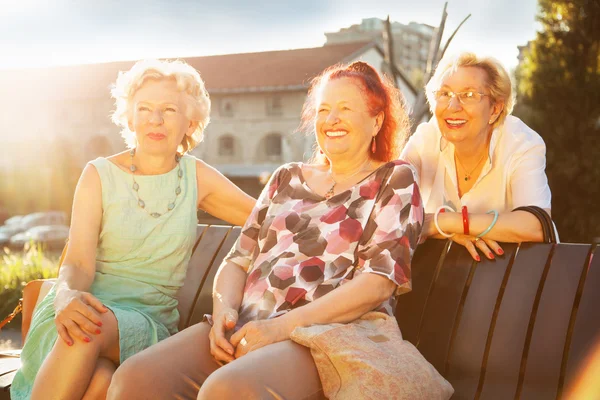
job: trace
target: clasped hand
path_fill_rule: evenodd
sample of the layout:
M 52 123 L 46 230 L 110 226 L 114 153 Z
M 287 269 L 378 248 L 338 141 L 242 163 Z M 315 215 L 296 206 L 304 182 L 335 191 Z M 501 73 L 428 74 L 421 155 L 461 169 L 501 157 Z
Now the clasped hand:
M 294 327 L 284 316 L 267 320 L 253 321 L 247 323 L 230 337 L 228 341 L 226 337 L 226 332 L 234 329 L 238 319 L 238 312 L 232 309 L 225 309 L 213 318 L 213 325 L 209 335 L 211 353 L 217 362 L 221 364 L 230 362 L 264 346 L 289 339 Z
M 76 290 L 66 289 L 59 289 L 54 300 L 55 316 L 55 324 L 59 335 L 69 346 L 73 345 L 73 338 L 79 339 L 85 342 L 91 342 L 91 335 L 100 334 L 102 324 L 100 314 L 106 313 L 109 310 L 96 297 L 89 293 Z

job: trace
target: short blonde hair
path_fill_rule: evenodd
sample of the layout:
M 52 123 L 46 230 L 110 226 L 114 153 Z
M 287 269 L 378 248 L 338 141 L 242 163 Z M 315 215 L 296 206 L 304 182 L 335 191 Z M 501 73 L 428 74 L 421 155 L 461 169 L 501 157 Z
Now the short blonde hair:
M 474 67 L 482 69 L 486 73 L 487 79 L 487 87 L 492 105 L 501 102 L 505 104 L 502 111 L 492 126 L 495 127 L 501 125 L 507 116 L 512 112 L 515 102 L 511 80 L 509 75 L 503 65 L 497 59 L 490 57 L 480 57 L 473 53 L 469 52 L 464 52 L 452 57 L 446 57 L 440 61 L 433 76 L 425 87 L 427 99 L 432 113 L 434 113 L 435 103 L 435 98 L 433 92 L 440 89 L 442 82 L 448 75 L 457 71 L 459 67 Z
M 183 61 L 142 60 L 137 62 L 129 71 L 119 73 L 117 80 L 111 89 L 112 96 L 115 100 L 115 108 L 111 118 L 114 123 L 122 128 L 121 133 L 129 149 L 135 147 L 136 143 L 135 133 L 130 130 L 128 122 L 131 115 L 131 101 L 136 92 L 148 79 L 174 79 L 179 90 L 189 96 L 185 112 L 190 120 L 199 124 L 191 136 L 185 135 L 182 142 L 178 147 L 178 151 L 182 154 L 191 150 L 203 140 L 203 133 L 210 120 L 211 102 L 203 81 L 198 71 Z

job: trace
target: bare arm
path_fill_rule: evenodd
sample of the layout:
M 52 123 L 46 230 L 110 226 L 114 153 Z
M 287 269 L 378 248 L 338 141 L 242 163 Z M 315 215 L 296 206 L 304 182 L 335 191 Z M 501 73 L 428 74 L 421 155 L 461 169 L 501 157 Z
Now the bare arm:
M 244 192 L 214 168 L 198 159 L 196 165 L 198 193 L 204 193 L 204 195 L 199 201 L 198 207 L 216 217 L 224 220 L 234 225 L 243 226 L 250 213 L 254 205 L 256 200 Z
M 57 291 L 64 290 L 75 290 L 84 291 L 88 290 L 94 279 L 96 249 L 101 222 L 102 206 L 101 187 L 100 178 L 94 166 L 87 165 L 83 172 L 76 188 L 73 205 L 71 225 L 69 235 L 69 244 L 63 265 L 60 270 L 57 286 Z
M 516 243 L 525 242 L 539 242 L 543 241 L 543 232 L 541 224 L 535 216 L 528 212 L 524 211 L 514 211 L 516 212 L 501 213 L 496 223 L 488 233 L 484 237 L 488 239 L 500 242 L 512 242 Z M 462 217 L 462 213 L 443 213 L 438 215 L 438 222 L 441 229 L 448 234 L 455 233 L 460 234 L 464 233 Z M 486 230 L 489 225 L 493 222 L 493 214 L 469 214 L 469 230 L 472 236 L 476 236 Z M 431 235 L 439 236 L 432 220 L 431 219 L 427 228 Z M 550 213 L 549 209 L 545 210 Z
M 225 309 L 232 309 L 237 311 L 241 305 L 247 273 L 238 265 L 230 261 L 220 267 L 216 275 L 213 287 L 213 315 L 217 315 Z
M 100 301 L 87 292 L 94 281 L 96 249 L 101 222 L 102 209 L 101 182 L 95 167 L 88 165 L 84 170 L 75 191 L 68 247 L 64 262 L 60 270 L 56 288 L 56 296 L 54 302 L 56 313 L 55 321 L 59 335 L 71 346 L 73 337 L 86 341 L 90 340 L 89 333 L 99 333 L 100 319 L 99 314 L 107 311 Z

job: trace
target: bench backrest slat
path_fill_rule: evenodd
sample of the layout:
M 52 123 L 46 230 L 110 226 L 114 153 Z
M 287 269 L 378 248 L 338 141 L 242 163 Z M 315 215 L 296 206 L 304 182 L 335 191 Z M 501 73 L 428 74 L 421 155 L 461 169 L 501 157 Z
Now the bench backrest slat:
M 565 390 L 563 393 L 569 393 L 575 383 L 577 374 L 581 372 L 581 366 L 586 364 L 595 347 L 600 346 L 600 247 L 597 247 L 594 252 L 588 268 L 584 268 L 584 279 L 580 301 L 578 307 L 568 355 L 568 362 L 566 366 L 564 386 Z
M 449 245 L 449 241 L 441 240 L 429 240 L 419 246 L 419 251 L 416 252 L 412 261 L 412 291 L 398 297 L 396 311 L 396 316 L 404 339 L 416 345 L 418 342 L 418 337 L 424 311 L 436 273 L 441 267 Z M 418 269 L 413 267 L 418 265 Z
M 482 368 L 489 346 L 495 323 L 495 315 L 501 299 L 503 282 L 507 279 L 517 248 L 517 244 L 506 244 L 502 246 L 505 252 L 504 256 L 491 260 L 482 257 L 482 261 L 475 264 L 475 269 L 460 317 L 456 334 L 451 344 L 448 366 L 448 379 L 455 384 L 455 390 L 465 398 L 477 398 L 476 394 L 479 390 Z
M 206 276 L 212 270 L 217 268 L 221 260 L 216 259 L 216 254 L 218 250 L 222 245 L 232 227 L 212 225 L 214 226 L 199 225 L 199 231 L 202 230 L 189 263 L 185 284 L 180 290 L 178 297 L 180 318 L 179 329 L 181 330 L 190 325 L 190 318 L 194 309 L 198 295 L 203 286 L 207 284 L 212 287 L 212 281 L 207 281 Z M 213 263 L 218 264 L 213 267 Z
M 195 251 L 204 234 L 203 233 L 210 228 L 205 225 L 197 225 L 196 240 L 194 246 L 194 250 L 191 257 L 186 275 L 186 279 L 183 286 L 180 290 L 178 294 L 179 303 L 178 310 L 180 314 L 180 318 L 179 329 L 181 330 L 187 322 L 189 314 L 197 289 L 203 278 L 204 271 L 199 266 L 201 263 L 201 253 Z
M 455 324 L 464 300 L 469 279 L 475 267 L 475 262 L 465 250 L 459 245 L 452 243 L 448 252 L 445 257 L 444 265 L 438 273 L 424 311 L 423 322 L 417 345 L 419 350 L 441 374 L 446 375 L 446 362 L 451 341 L 455 328 Z
M 199 289 L 196 301 L 190 315 L 190 320 L 188 325 L 192 325 L 201 321 L 204 315 L 212 312 L 212 292 L 213 282 L 217 271 L 222 261 L 229 252 L 237 239 L 241 231 L 241 227 L 233 227 L 226 232 L 226 234 L 217 250 L 213 261 L 212 266 L 206 275 L 205 280 Z
M 514 398 L 517 390 L 521 365 L 533 308 L 548 258 L 552 250 L 552 244 L 531 244 L 525 243 L 520 246 L 516 257 L 512 265 L 498 312 L 486 364 L 484 383 L 480 398 L 501 400 Z
M 555 247 L 550 267 L 543 288 L 536 316 L 526 363 L 521 398 L 526 399 L 539 397 L 548 398 L 555 398 L 559 390 L 560 375 L 567 332 L 582 271 L 590 250 L 590 245 L 560 244 Z

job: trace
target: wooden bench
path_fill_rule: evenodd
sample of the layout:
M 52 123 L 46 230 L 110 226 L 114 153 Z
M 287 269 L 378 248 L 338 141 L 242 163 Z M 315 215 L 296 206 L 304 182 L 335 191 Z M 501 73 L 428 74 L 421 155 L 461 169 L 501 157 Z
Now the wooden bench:
M 474 262 L 464 248 L 447 241 L 429 240 L 418 248 L 413 261 L 413 291 L 399 297 L 397 318 L 405 339 L 411 341 L 434 366 L 451 382 L 455 389 L 454 399 L 560 399 L 571 385 L 585 357 L 600 339 L 600 321 L 598 310 L 600 302 L 600 250 L 581 244 L 503 244 L 505 255 L 493 261 L 485 259 L 478 263 Z M 216 270 L 240 233 L 240 227 L 198 225 L 196 245 L 191 259 L 186 282 L 179 295 L 180 330 L 195 323 L 212 310 L 211 290 Z M 9 399 L 8 390 L 16 365 L 0 375 L 0 400 Z

